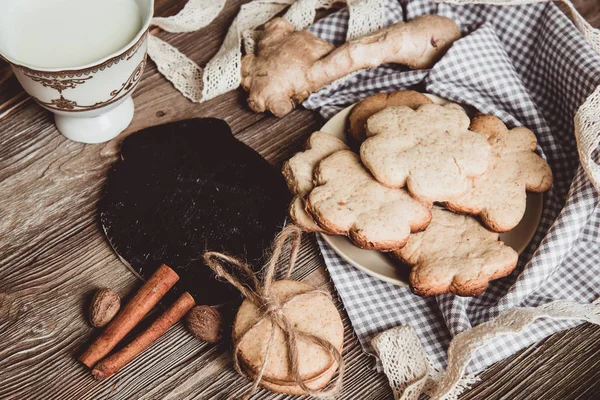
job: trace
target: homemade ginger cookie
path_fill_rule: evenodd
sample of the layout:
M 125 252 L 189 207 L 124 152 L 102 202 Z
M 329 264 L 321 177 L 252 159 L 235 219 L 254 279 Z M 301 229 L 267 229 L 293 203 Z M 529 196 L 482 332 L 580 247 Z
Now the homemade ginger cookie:
M 367 139 L 366 126 L 368 118 L 387 107 L 396 106 L 406 106 L 412 109 L 416 109 L 423 104 L 433 104 L 432 100 L 424 94 L 410 90 L 402 90 L 389 93 L 379 93 L 366 98 L 358 103 L 352 110 L 349 117 L 349 127 L 348 132 L 355 144 L 360 145 L 363 141 Z
M 346 235 L 360 248 L 384 251 L 392 251 L 404 246 L 411 232 L 417 232 L 426 228 L 431 218 L 431 213 L 427 207 L 411 197 L 405 190 L 386 187 L 376 181 L 366 168 L 362 165 L 358 156 L 351 151 L 343 150 L 335 153 L 321 161 L 314 174 L 315 187 L 310 193 L 306 202 L 307 209 L 320 226 L 333 234 Z
M 405 186 L 414 197 L 429 204 L 438 201 L 448 201 L 464 193 L 470 189 L 472 179 L 485 173 L 491 148 L 485 137 L 478 133 L 469 130 L 470 120 L 463 108 L 455 104 L 442 105 L 426 104 L 419 107 L 416 111 L 406 106 L 388 107 L 372 116 L 367 120 L 367 133 L 369 137 L 361 146 L 360 153 L 362 161 L 378 181 L 391 188 L 400 188 Z
M 253 302 L 247 299 L 242 303 L 236 316 L 233 331 L 233 341 L 239 343 L 239 356 L 244 373 L 253 380 L 261 367 L 265 356 L 268 352 L 268 358 L 261 385 L 267 389 L 290 394 L 303 394 L 302 389 L 295 383 L 289 363 L 285 334 L 278 326 L 274 327 L 270 319 L 266 318 L 252 328 L 253 325 L 262 312 Z M 314 335 L 329 342 L 341 353 L 343 345 L 344 328 L 339 312 L 329 297 L 319 293 L 300 295 L 316 290 L 311 286 L 301 282 L 286 280 L 272 282 L 271 292 L 275 299 L 281 305 L 281 311 L 296 331 Z M 326 386 L 335 372 L 338 364 L 329 352 L 315 344 L 298 337 L 297 342 L 298 366 L 300 377 L 310 388 L 317 390 Z M 276 332 L 272 342 L 269 346 L 269 338 L 274 328 Z M 244 331 L 248 332 L 242 338 Z
M 429 226 L 424 232 L 413 234 L 404 248 L 393 253 L 412 267 L 409 279 L 411 288 L 414 293 L 425 296 L 452 293 L 462 296 L 476 296 L 486 291 L 489 281 L 509 275 L 516 266 L 519 254 L 499 240 L 499 234 L 486 229 L 475 217 L 457 214 L 436 206 L 432 210 L 433 217 Z
M 551 187 L 553 179 L 551 170 L 548 164 L 535 153 L 537 142 L 535 135 L 528 128 L 520 127 L 509 130 L 501 120 L 491 115 L 481 115 L 474 118 L 470 129 L 483 135 L 488 141 L 492 148 L 487 172 L 473 180 L 472 188 L 466 193 L 445 203 L 449 209 L 460 212 L 479 215 L 485 225 L 496 232 L 505 232 L 514 228 L 520 221 L 525 213 L 526 203 L 526 192 L 544 192 Z
M 303 197 L 299 196 L 295 196 L 292 200 L 289 209 L 289 215 L 294 224 L 301 228 L 305 232 L 318 232 L 327 233 L 327 231 L 319 226 L 317 224 L 313 219 L 312 216 L 307 213 L 305 209 L 305 201 Z
M 294 223 L 307 232 L 326 232 L 315 223 L 310 215 L 305 212 L 304 196 L 313 189 L 313 175 L 315 167 L 321 160 L 339 150 L 344 150 L 349 148 L 346 144 L 332 135 L 323 132 L 317 131 L 310 136 L 305 147 L 305 151 L 298 153 L 287 161 L 283 167 L 282 172 L 287 182 L 290 192 L 295 195 L 291 203 L 289 211 L 290 216 Z
M 278 393 L 293 395 L 303 395 L 307 393 L 297 384 L 292 382 L 284 384 L 278 383 L 274 383 L 264 379 L 262 379 L 259 385 L 270 391 Z M 327 386 L 335 374 L 338 366 L 335 362 L 330 368 L 320 375 L 312 379 L 303 381 L 306 386 L 313 390 L 320 390 Z M 242 372 L 251 379 L 256 379 L 256 374 L 250 370 L 244 365 L 242 363 Z

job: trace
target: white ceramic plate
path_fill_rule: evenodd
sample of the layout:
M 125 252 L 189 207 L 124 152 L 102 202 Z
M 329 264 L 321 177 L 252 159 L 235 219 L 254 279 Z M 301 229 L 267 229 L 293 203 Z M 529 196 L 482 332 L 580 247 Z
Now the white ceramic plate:
M 355 267 L 375 277 L 387 282 L 402 286 L 408 286 L 409 268 L 378 251 L 360 249 L 344 236 L 332 236 L 321 234 L 323 238 L 338 255 Z M 525 214 L 519 225 L 509 232 L 500 235 L 500 239 L 519 253 L 523 252 L 535 234 L 540 221 L 543 203 L 543 195 L 536 193 L 528 193 Z M 321 131 L 331 134 L 346 142 L 347 121 L 348 116 L 353 106 L 349 106 L 330 119 L 321 129 Z M 439 97 L 427 94 L 436 104 L 444 104 L 449 102 Z M 471 115 L 471 110 L 466 110 Z

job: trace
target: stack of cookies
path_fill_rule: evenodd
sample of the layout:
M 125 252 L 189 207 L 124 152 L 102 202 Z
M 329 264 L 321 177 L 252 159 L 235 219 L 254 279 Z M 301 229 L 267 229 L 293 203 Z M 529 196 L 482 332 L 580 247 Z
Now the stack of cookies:
M 489 281 L 508 275 L 517 266 L 518 254 L 499 240 L 499 234 L 513 229 L 525 215 L 526 191 L 545 192 L 552 185 L 552 173 L 547 163 L 535 153 L 536 137 L 530 130 L 520 127 L 509 130 L 502 121 L 492 115 L 479 115 L 471 120 L 463 108 L 455 104 L 436 105 L 425 95 L 412 91 L 399 91 L 389 94 L 380 94 L 367 98 L 354 107 L 349 118 L 349 140 L 360 151 L 354 152 L 342 141 L 327 133 L 315 132 L 309 139 L 305 151 L 297 154 L 284 164 L 283 172 L 291 191 L 295 196 L 290 208 L 291 219 L 305 231 L 347 236 L 353 243 L 361 248 L 388 252 L 411 267 L 410 282 L 412 291 L 423 296 L 452 293 L 464 296 L 476 296 L 486 290 Z
M 301 332 L 305 335 L 296 338 L 297 354 L 296 362 L 300 379 L 311 390 L 320 390 L 328 385 L 339 366 L 330 352 L 306 338 L 306 334 L 323 339 L 341 353 L 344 340 L 344 328 L 339 312 L 329 297 L 321 295 L 305 295 L 316 290 L 305 283 L 288 280 L 283 280 L 272 283 L 271 295 L 277 304 L 285 304 L 279 310 L 296 332 Z M 232 336 L 238 355 L 239 366 L 242 373 L 253 380 L 262 372 L 261 386 L 273 392 L 295 395 L 303 395 L 307 392 L 296 383 L 288 353 L 289 339 L 281 328 L 268 318 L 263 318 L 265 311 L 259 309 L 255 303 L 247 299 L 241 305 L 235 319 Z

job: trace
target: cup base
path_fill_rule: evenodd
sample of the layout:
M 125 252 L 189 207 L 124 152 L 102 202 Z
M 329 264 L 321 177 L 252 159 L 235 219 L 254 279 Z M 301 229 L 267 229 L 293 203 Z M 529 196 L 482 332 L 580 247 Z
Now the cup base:
M 113 139 L 126 129 L 132 121 L 134 113 L 134 103 L 130 95 L 121 104 L 107 112 L 96 117 L 88 118 L 84 118 L 61 115 L 55 115 L 55 123 L 57 128 L 64 136 L 73 141 L 90 144 L 102 143 Z

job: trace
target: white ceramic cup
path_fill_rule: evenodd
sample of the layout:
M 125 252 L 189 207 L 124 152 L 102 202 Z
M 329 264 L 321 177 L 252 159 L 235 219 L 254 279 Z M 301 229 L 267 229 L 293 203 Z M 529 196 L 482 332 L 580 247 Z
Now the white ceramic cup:
M 141 12 L 142 26 L 133 39 L 121 49 L 98 60 L 85 65 L 62 68 L 47 68 L 29 65 L 15 58 L 0 41 L 0 56 L 10 64 L 17 78 L 27 93 L 40 105 L 54 114 L 56 126 L 60 132 L 70 140 L 86 143 L 99 143 L 107 141 L 119 135 L 130 123 L 134 114 L 134 105 L 131 95 L 140 80 L 146 64 L 148 29 L 154 12 L 154 0 L 135 0 Z M 19 0 L 0 0 L 0 11 L 10 6 L 10 2 Z M 0 25 L 3 20 L 0 14 Z

